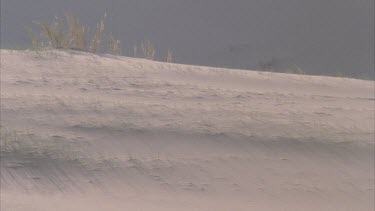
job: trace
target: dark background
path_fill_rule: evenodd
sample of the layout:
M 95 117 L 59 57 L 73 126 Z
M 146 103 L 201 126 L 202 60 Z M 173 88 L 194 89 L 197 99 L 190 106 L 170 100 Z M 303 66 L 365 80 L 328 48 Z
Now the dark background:
M 250 69 L 267 69 L 273 71 L 284 71 L 291 65 L 296 65 L 309 74 L 339 75 L 370 79 L 374 79 L 374 0 L 230 0 L 74 0 L 1 0 L 1 48 L 21 49 L 30 47 L 30 41 L 24 27 L 33 26 L 32 20 L 51 21 L 54 16 L 63 16 L 66 12 L 71 12 L 80 18 L 81 22 L 93 26 L 100 17 L 107 13 L 106 24 L 107 32 L 111 32 L 122 41 L 124 55 L 131 55 L 134 44 L 144 40 L 151 40 L 157 47 L 159 60 L 165 59 L 168 48 L 173 49 L 176 62 L 191 64 Z

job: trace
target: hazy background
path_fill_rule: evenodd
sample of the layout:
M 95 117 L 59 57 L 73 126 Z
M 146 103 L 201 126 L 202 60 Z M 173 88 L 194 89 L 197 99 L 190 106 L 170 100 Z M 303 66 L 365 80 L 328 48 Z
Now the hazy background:
M 142 40 L 150 40 L 156 45 L 160 59 L 166 57 L 167 48 L 173 49 L 176 62 L 191 64 L 250 69 L 260 69 L 265 67 L 279 71 L 292 64 L 298 65 L 306 72 L 311 74 L 344 75 L 370 79 L 374 77 L 374 0 L 230 0 L 75 0 L 1 0 L 1 48 L 15 48 L 20 49 L 30 47 L 30 42 L 24 27 L 35 25 L 32 20 L 39 20 L 50 21 L 56 15 L 61 16 L 67 12 L 71 12 L 80 18 L 82 23 L 93 25 L 106 12 L 108 16 L 106 22 L 107 31 L 113 32 L 116 37 L 122 41 L 125 55 L 131 55 L 133 45 Z

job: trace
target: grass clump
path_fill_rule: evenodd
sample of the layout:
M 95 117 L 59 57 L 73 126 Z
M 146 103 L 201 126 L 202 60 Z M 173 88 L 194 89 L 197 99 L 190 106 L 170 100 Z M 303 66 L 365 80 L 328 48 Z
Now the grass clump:
M 110 35 L 109 38 L 109 42 L 108 46 L 112 54 L 117 55 L 121 55 L 121 41 L 114 38 L 113 35 Z
M 34 33 L 31 28 L 27 28 L 27 31 L 30 38 L 33 50 L 38 51 L 45 49 L 61 49 L 74 50 L 95 53 L 107 53 L 115 55 L 122 55 L 122 50 L 121 41 L 117 39 L 110 33 L 109 34 L 105 33 L 105 21 L 106 15 L 100 18 L 93 30 L 81 23 L 78 18 L 71 14 L 66 14 L 64 18 L 56 17 L 49 23 L 38 21 L 32 21 L 38 26 L 39 34 Z M 142 58 L 150 60 L 156 60 L 156 49 L 154 44 L 149 40 L 143 41 L 138 44 L 134 45 L 133 56 L 137 58 Z M 170 63 L 174 62 L 173 52 L 169 49 L 167 53 L 166 62 Z
M 261 62 L 260 61 L 258 65 L 260 69 L 260 70 L 265 71 L 274 72 L 287 73 L 294 74 L 305 75 L 306 74 L 304 70 L 298 65 L 294 63 L 292 63 L 278 59 L 273 57 L 269 60 Z
M 143 54 L 143 58 L 150 60 L 155 60 L 156 50 L 155 51 L 155 46 L 148 40 L 146 41 L 142 41 L 141 44 L 141 49 Z
M 76 50 L 94 53 L 103 52 L 107 51 L 111 53 L 118 54 L 120 53 L 120 41 L 115 39 L 112 35 L 108 36 L 105 35 L 105 22 L 104 24 L 105 15 L 99 20 L 94 30 L 90 32 L 90 28 L 81 24 L 78 18 L 68 13 L 64 18 L 55 17 L 53 21 L 49 23 L 34 21 L 38 26 L 40 30 L 39 37 L 35 35 L 31 29 L 28 29 L 29 35 L 31 39 L 33 48 L 36 50 L 48 48 L 51 49 L 65 49 Z M 107 49 L 103 49 L 105 41 L 109 43 Z M 104 40 L 108 37 L 108 41 Z
M 291 64 L 290 66 L 289 64 L 289 71 L 287 71 L 294 74 L 305 75 L 305 72 L 302 68 L 295 64 Z
M 87 50 L 87 45 L 86 34 L 88 30 L 89 29 L 85 27 L 80 24 L 78 19 L 76 18 L 72 15 L 66 15 L 66 21 L 68 26 L 68 30 L 66 34 L 66 38 L 68 41 L 67 45 L 63 47 L 66 48 L 70 48 L 85 51 L 83 50 Z
M 46 38 L 48 39 L 48 45 L 52 47 L 57 49 L 62 48 L 68 48 L 68 38 L 67 33 L 64 32 L 64 25 L 63 21 L 59 18 L 55 17 L 54 21 L 50 24 L 49 24 L 42 22 L 33 22 L 35 23 L 40 27 L 43 39 Z
M 89 45 L 90 52 L 95 53 L 100 48 L 102 41 L 104 29 L 104 21 L 102 18 L 98 24 L 97 22 L 97 25 L 96 30 L 92 39 L 91 42 L 90 47 Z
M 171 49 L 169 49 L 167 55 L 167 63 L 173 63 L 173 53 Z

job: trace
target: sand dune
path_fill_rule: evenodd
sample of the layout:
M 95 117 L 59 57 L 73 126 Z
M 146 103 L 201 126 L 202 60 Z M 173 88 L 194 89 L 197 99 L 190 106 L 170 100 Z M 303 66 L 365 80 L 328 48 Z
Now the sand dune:
M 69 51 L 52 51 L 34 52 L 1 50 L 1 210 L 223 210 L 374 210 L 374 82 L 351 79 L 258 72 L 161 63 L 138 59 Z

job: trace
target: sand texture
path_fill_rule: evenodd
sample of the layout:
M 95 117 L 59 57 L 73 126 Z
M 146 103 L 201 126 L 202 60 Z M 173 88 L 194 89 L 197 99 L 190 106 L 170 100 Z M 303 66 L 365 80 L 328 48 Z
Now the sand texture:
M 373 211 L 374 205 L 374 82 L 353 79 L 235 70 L 162 63 L 139 59 L 70 51 L 45 51 L 41 52 L 1 50 L 1 210 L 20 211 L 33 210 L 40 211 L 86 211 L 119 210 L 191 211 L 195 210 L 214 211 L 284 210 L 331 211 Z

